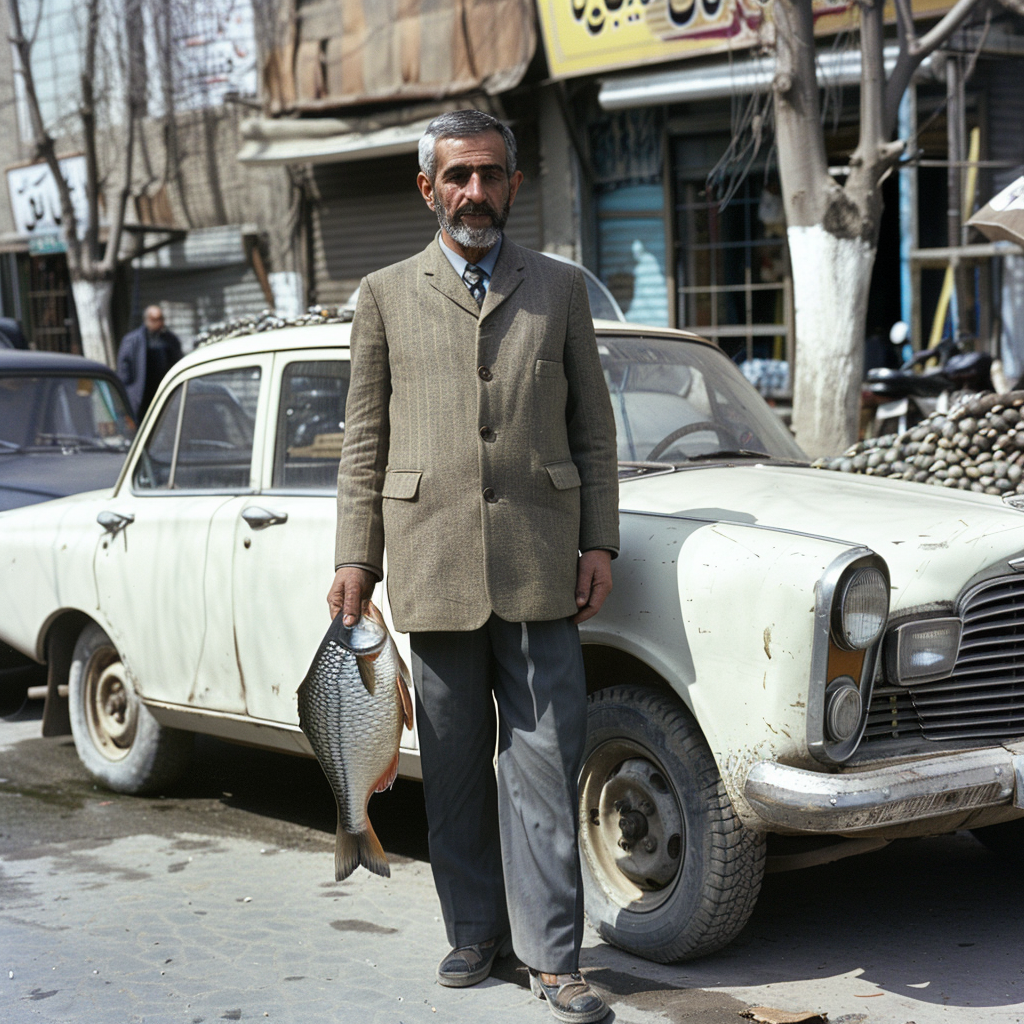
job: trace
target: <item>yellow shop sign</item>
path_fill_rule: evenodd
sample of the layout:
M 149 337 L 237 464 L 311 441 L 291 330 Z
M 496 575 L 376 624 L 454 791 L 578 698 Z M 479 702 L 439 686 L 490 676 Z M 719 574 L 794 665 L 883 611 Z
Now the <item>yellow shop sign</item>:
M 541 25 L 550 71 L 555 78 L 564 78 L 765 45 L 773 41 L 772 0 L 644 0 L 537 0 Z M 824 36 L 856 27 L 856 3 L 814 0 L 816 33 Z M 949 0 L 913 0 L 912 7 L 916 19 L 940 16 L 953 5 Z M 887 20 L 895 20 L 891 10 L 887 10 Z

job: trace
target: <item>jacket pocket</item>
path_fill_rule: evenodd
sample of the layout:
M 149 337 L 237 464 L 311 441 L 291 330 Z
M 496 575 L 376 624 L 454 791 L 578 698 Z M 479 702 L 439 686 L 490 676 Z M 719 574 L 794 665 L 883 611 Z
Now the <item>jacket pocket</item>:
M 535 376 L 540 377 L 564 377 L 564 370 L 562 362 L 553 360 L 537 359 L 535 363 Z
M 544 467 L 548 473 L 555 488 L 559 490 L 564 490 L 582 486 L 578 470 L 574 462 L 570 461 L 557 462 Z
M 387 470 L 382 491 L 382 497 L 403 500 L 411 500 L 417 497 L 420 480 L 422 475 L 421 471 L 397 471 Z

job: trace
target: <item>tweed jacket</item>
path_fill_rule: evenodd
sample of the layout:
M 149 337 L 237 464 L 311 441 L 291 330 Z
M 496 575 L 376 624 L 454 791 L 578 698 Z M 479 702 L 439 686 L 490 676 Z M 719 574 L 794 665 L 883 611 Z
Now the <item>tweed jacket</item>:
M 362 282 L 351 335 L 351 378 L 339 475 L 336 565 L 363 564 L 382 570 L 386 540 L 389 598 L 396 627 L 401 631 L 472 630 L 482 626 L 492 612 L 509 621 L 539 621 L 574 615 L 578 552 L 592 548 L 618 549 L 617 460 L 612 409 L 596 346 L 583 273 L 504 239 L 481 310 L 435 240 L 419 255 L 368 276 Z

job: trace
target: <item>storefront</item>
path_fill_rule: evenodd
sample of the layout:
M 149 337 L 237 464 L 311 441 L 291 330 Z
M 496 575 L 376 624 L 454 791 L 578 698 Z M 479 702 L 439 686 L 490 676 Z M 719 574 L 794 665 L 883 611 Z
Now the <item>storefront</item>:
M 775 70 L 764 6 L 752 0 L 676 3 L 672 0 L 576 3 L 538 0 L 541 32 L 552 76 L 564 82 L 576 118 L 586 125 L 592 188 L 588 199 L 594 230 L 593 263 L 631 319 L 691 328 L 720 343 L 767 395 L 786 397 L 795 356 L 793 293 L 784 212 L 775 158 L 769 93 Z M 923 65 L 911 89 L 916 100 L 917 130 L 905 170 L 884 183 L 885 207 L 866 333 L 878 340 L 910 305 L 910 254 L 923 244 L 944 244 L 946 229 L 946 176 L 949 163 L 945 108 L 947 87 L 944 68 L 936 59 Z M 825 97 L 827 153 L 832 173 L 842 182 L 858 136 L 860 64 L 853 4 L 820 6 L 818 73 Z M 1007 55 L 980 47 L 981 67 L 964 91 L 962 132 L 982 127 L 984 160 L 989 142 L 988 123 L 1005 117 L 1004 104 L 989 94 L 987 58 Z M 941 287 L 921 277 L 914 337 L 927 339 Z M 915 18 L 934 18 L 950 7 L 948 0 L 913 0 Z M 894 40 L 885 49 L 890 69 L 897 52 Z M 879 343 L 879 358 L 890 358 L 887 341 Z M 915 187 L 900 195 L 910 176 Z

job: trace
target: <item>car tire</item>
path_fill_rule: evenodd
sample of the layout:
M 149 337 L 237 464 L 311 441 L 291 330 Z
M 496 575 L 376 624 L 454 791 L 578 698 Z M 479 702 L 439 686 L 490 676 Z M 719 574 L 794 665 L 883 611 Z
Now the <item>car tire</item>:
M 644 686 L 620 686 L 597 692 L 589 698 L 587 739 L 580 781 L 580 851 L 587 917 L 604 940 L 644 958 L 665 963 L 702 957 L 728 944 L 740 932 L 753 910 L 764 874 L 766 837 L 743 826 L 734 812 L 711 752 L 693 716 L 675 696 Z
M 90 624 L 80 634 L 74 648 L 69 676 L 69 708 L 73 738 L 80 759 L 90 773 L 112 790 L 129 794 L 141 794 L 167 787 L 180 776 L 188 764 L 193 744 L 193 733 L 162 727 L 144 705 L 135 690 L 115 645 L 98 625 Z
M 1011 821 L 971 830 L 973 835 L 988 849 L 1011 865 L 1020 867 L 1024 866 L 1024 817 Z

